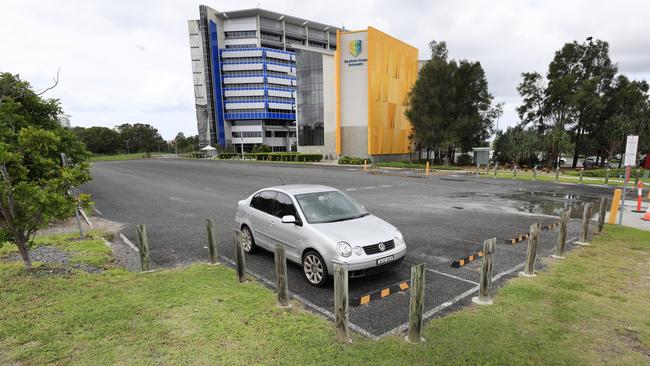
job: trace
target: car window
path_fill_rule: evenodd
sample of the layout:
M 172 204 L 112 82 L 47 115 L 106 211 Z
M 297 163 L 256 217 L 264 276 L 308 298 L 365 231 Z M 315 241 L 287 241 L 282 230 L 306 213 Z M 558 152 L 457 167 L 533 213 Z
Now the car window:
M 274 215 L 280 218 L 287 215 L 293 215 L 297 220 L 298 218 L 294 205 L 290 197 L 283 193 L 278 193 L 276 199 L 276 203 L 274 213 Z
M 324 223 L 348 220 L 359 218 L 369 214 L 364 208 L 342 192 L 336 191 L 328 191 L 326 192 L 320 192 L 304 194 L 300 194 L 295 196 L 299 204 L 306 219 L 310 223 Z
M 251 202 L 251 207 L 252 207 L 267 213 L 272 214 L 276 195 L 278 193 L 274 191 L 262 191 L 255 196 Z

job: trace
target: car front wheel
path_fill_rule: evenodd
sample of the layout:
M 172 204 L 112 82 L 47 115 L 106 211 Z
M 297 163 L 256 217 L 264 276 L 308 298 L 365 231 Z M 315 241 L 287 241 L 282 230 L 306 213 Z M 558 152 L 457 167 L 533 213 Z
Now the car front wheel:
M 329 279 L 328 275 L 327 268 L 324 261 L 319 253 L 313 250 L 309 250 L 304 254 L 303 259 L 303 270 L 305 277 L 309 282 L 311 284 L 318 287 L 321 287 L 326 285 Z
M 242 244 L 244 251 L 249 254 L 253 253 L 255 250 L 255 243 L 252 234 L 250 230 L 247 226 L 244 226 L 241 231 L 242 232 L 241 236 Z

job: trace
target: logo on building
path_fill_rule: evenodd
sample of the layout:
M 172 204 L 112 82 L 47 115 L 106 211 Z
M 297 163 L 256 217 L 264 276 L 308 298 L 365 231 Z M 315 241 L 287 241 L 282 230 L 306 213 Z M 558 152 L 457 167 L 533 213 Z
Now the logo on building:
M 349 42 L 349 51 L 352 56 L 356 57 L 361 53 L 362 49 L 362 41 L 360 40 L 354 40 Z

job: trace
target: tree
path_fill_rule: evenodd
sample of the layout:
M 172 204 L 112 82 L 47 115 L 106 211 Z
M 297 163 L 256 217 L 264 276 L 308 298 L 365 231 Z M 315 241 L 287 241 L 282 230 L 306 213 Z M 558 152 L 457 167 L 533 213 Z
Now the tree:
M 480 63 L 463 60 L 447 60 L 448 53 L 445 42 L 432 41 L 429 45 L 433 56 L 421 69 L 418 78 L 409 95 L 409 105 L 406 114 L 412 126 L 411 140 L 413 145 L 420 145 L 427 149 L 428 160 L 430 148 L 434 150 L 435 161 L 439 161 L 442 155 L 447 155 L 452 162 L 454 151 L 458 147 L 465 151 L 482 143 L 489 135 L 492 124 L 498 113 L 491 106 L 492 96 L 489 92 L 485 73 Z
M 504 133 L 498 131 L 493 145 L 496 158 L 500 163 L 505 164 L 511 162 L 520 165 L 527 165 L 531 166 L 538 163 L 538 153 L 541 143 L 539 133 L 533 129 L 526 129 L 521 126 L 509 127 Z
M 78 203 L 67 193 L 72 186 L 78 186 L 90 179 L 88 165 L 83 162 L 89 155 L 82 142 L 71 132 L 61 127 L 55 117 L 62 112 L 58 101 L 53 99 L 44 99 L 33 91 L 29 83 L 20 80 L 19 76 L 8 73 L 0 73 L 0 213 L 0 242 L 11 241 L 17 245 L 26 268 L 31 268 L 31 261 L 29 255 L 29 246 L 36 232 L 52 220 L 66 218 L 74 213 Z M 61 153 L 65 153 L 71 160 L 73 164 L 64 168 L 61 163 Z
M 165 142 L 155 128 L 148 124 L 137 123 L 133 124 L 127 123 L 117 126 L 122 141 L 122 145 L 126 150 L 126 146 L 128 140 L 128 148 L 129 152 L 145 152 L 158 151 L 159 144 L 163 145 Z
M 120 135 L 120 133 L 112 129 L 105 127 L 99 127 L 95 126 L 89 128 L 75 127 L 73 131 L 91 152 L 98 154 L 115 154 L 122 149 L 122 141 Z
M 545 81 L 539 73 L 522 73 L 522 80 L 517 89 L 523 99 L 523 103 L 517 109 L 523 126 L 530 126 L 543 135 L 545 154 L 554 159 L 559 159 L 559 153 L 570 144 L 573 150 L 573 166 L 576 166 L 580 155 L 588 156 L 595 155 L 603 160 L 621 152 L 625 136 L 632 133 L 641 135 L 641 141 L 647 141 L 642 136 L 650 134 L 648 126 L 648 84 L 644 81 L 631 81 L 623 75 L 617 75 L 617 68 L 610 58 L 608 43 L 600 40 L 590 41 L 586 43 L 569 42 L 557 51 L 549 66 Z M 566 141 L 563 131 L 568 132 L 570 143 Z

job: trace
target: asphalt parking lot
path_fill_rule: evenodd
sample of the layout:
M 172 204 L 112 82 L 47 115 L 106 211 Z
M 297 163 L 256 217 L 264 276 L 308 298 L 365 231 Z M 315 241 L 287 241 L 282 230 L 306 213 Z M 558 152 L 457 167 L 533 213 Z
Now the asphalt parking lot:
M 341 189 L 360 202 L 372 213 L 390 222 L 402 231 L 408 247 L 405 261 L 391 271 L 371 277 L 349 280 L 350 320 L 353 329 L 371 337 L 378 337 L 405 328 L 408 320 L 408 291 L 398 292 L 356 307 L 362 296 L 409 280 L 411 265 L 422 263 L 426 264 L 425 318 L 442 315 L 468 303 L 478 288 L 480 260 L 474 261 L 460 268 L 452 268 L 451 262 L 477 252 L 487 238 L 498 237 L 494 264 L 495 286 L 520 272 L 526 253 L 526 240 L 515 245 L 505 244 L 505 240 L 526 232 L 535 221 L 545 225 L 559 221 L 557 215 L 564 207 L 575 207 L 574 218 L 580 217 L 583 202 L 597 202 L 601 196 L 609 196 L 613 188 L 515 181 L 449 173 L 424 177 L 419 173 L 384 170 L 365 172 L 359 168 L 164 159 L 94 163 L 91 169 L 93 180 L 83 187 L 83 191 L 90 193 L 105 218 L 129 224 L 123 234 L 135 243 L 135 223 L 147 224 L 153 267 L 168 267 L 206 261 L 208 257 L 204 221 L 206 217 L 214 217 L 218 234 L 220 254 L 226 261 L 233 258 L 233 234 L 236 203 L 258 189 L 281 184 L 305 183 L 324 184 Z M 331 318 L 333 306 L 333 287 L 314 288 L 304 280 L 300 266 L 288 265 L 289 290 L 309 308 Z M 275 279 L 272 253 L 259 252 L 246 258 L 247 267 L 253 276 L 271 286 Z M 552 254 L 558 229 L 549 229 L 541 233 L 538 258 Z M 578 236 L 579 219 L 571 219 L 568 232 L 569 243 Z

